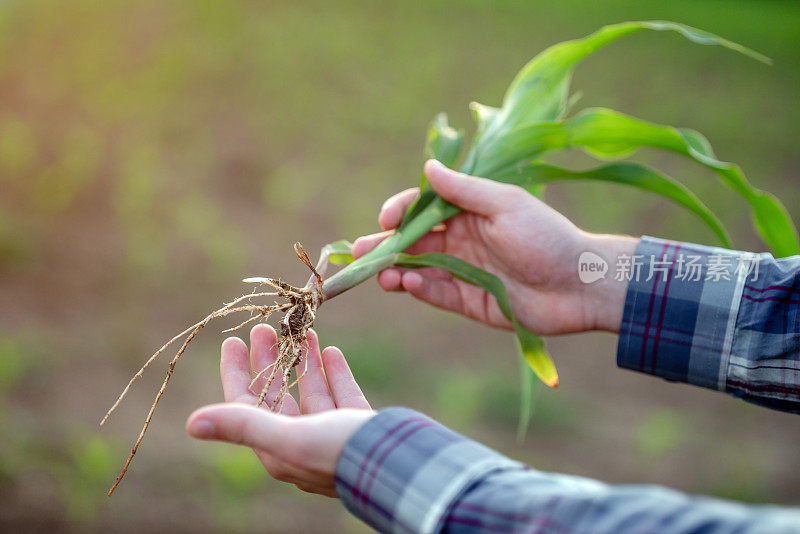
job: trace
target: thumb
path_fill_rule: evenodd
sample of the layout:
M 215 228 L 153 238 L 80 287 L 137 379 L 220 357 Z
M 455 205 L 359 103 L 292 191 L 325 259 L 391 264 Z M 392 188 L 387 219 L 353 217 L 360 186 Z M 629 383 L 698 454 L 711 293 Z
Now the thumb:
M 190 415 L 186 424 L 186 429 L 189 435 L 198 439 L 224 441 L 256 448 L 271 454 L 275 454 L 280 443 L 279 435 L 286 433 L 286 427 L 292 423 L 288 417 L 267 412 L 254 406 L 238 403 L 223 403 L 206 406 L 197 410 Z
M 485 178 L 474 177 L 450 169 L 435 159 L 430 159 L 425 163 L 424 172 L 433 189 L 444 199 L 466 211 L 474 212 L 482 215 L 489 216 L 503 212 L 518 204 L 524 191 L 516 186 L 493 181 Z

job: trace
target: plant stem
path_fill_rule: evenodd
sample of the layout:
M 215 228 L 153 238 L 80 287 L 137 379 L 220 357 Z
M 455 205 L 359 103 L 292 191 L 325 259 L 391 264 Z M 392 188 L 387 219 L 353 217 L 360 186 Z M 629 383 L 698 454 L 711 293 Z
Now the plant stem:
M 434 226 L 462 211 L 437 196 L 425 209 L 420 212 L 402 228 L 383 241 L 372 250 L 326 280 L 323 285 L 323 290 L 326 300 L 331 298 L 365 281 L 396 262 L 398 253 L 403 251 L 429 232 Z

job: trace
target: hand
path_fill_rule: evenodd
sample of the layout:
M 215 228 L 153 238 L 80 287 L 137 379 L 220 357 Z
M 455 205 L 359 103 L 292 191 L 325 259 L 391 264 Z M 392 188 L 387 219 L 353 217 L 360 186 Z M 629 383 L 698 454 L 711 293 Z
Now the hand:
M 562 215 L 520 187 L 458 173 L 433 160 L 429 160 L 423 169 L 433 189 L 446 200 L 463 209 L 462 213 L 446 221 L 444 229 L 435 229 L 412 246 L 408 253 L 441 252 L 457 256 L 496 275 L 505 283 L 514 312 L 523 326 L 538 334 L 558 334 L 598 329 L 617 332 L 621 320 L 627 284 L 613 280 L 613 265 L 619 254 L 634 254 L 638 240 L 629 237 L 593 235 L 582 231 Z M 378 275 L 378 283 L 385 291 L 406 291 L 423 301 L 497 327 L 512 328 L 492 296 L 482 289 L 453 278 L 449 273 L 438 269 L 408 270 L 390 267 Z M 360 238 L 354 243 L 353 254 L 356 259 L 372 249 L 398 226 L 406 210 L 420 194 L 417 188 L 400 192 L 385 202 L 379 215 L 379 223 L 385 232 Z M 592 251 L 607 260 L 612 275 L 592 284 L 582 284 L 578 277 L 578 258 L 583 251 Z
M 222 345 L 220 367 L 225 403 L 206 406 L 195 411 L 187 420 L 187 432 L 197 439 L 225 441 L 252 447 L 269 474 L 277 480 L 294 484 L 303 491 L 335 497 L 334 476 L 339 455 L 350 436 L 374 414 L 355 380 L 340 350 L 329 346 L 321 353 L 315 331 L 309 330 L 304 360 L 297 368 L 302 373 L 307 360 L 308 370 L 299 383 L 299 405 L 291 395 L 285 396 L 283 414 L 274 414 L 264 405 L 258 409 L 255 405 L 259 395 L 266 382 L 266 376 L 261 376 L 250 391 L 251 367 L 254 373 L 273 363 L 277 356 L 277 340 L 275 331 L 269 325 L 259 324 L 252 329 L 250 335 L 251 346 L 249 360 L 247 346 L 240 338 L 227 338 Z M 273 382 L 266 401 L 274 400 L 278 390 L 277 380 Z

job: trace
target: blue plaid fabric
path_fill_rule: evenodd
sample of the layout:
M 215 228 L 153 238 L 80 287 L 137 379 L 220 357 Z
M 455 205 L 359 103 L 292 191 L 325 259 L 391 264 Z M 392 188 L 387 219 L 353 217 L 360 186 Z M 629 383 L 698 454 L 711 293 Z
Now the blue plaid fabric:
M 621 367 L 725 392 L 762 405 L 800 414 L 800 256 L 776 260 L 768 254 L 754 254 L 644 237 L 636 252 L 637 262 L 626 260 L 625 265 L 637 264 L 639 268 L 626 269 L 629 283 L 618 346 L 617 364 Z
M 585 478 L 542 472 L 528 468 L 450 430 L 423 415 L 405 408 L 389 408 L 378 413 L 357 431 L 344 448 L 337 465 L 336 488 L 342 502 L 354 514 L 381 532 L 528 532 L 561 534 L 734 533 L 800 534 L 800 510 L 765 506 L 752 506 L 684 494 L 657 486 L 609 485 Z M 644 237 L 633 258 L 625 258 L 615 275 L 630 280 L 618 346 L 618 364 L 622 367 L 725 392 L 762 405 L 800 413 L 800 257 L 776 260 L 766 253 L 758 255 Z
M 381 411 L 361 427 L 347 443 L 339 459 L 336 476 L 336 491 L 348 510 L 381 532 L 412 533 L 447 532 L 451 533 L 510 532 L 565 534 L 684 534 L 689 533 L 800 534 L 800 511 L 766 506 L 752 506 L 684 494 L 656 486 L 626 485 L 614 486 L 579 477 L 543 472 L 528 468 L 450 430 L 421 414 L 406 408 L 389 408 Z

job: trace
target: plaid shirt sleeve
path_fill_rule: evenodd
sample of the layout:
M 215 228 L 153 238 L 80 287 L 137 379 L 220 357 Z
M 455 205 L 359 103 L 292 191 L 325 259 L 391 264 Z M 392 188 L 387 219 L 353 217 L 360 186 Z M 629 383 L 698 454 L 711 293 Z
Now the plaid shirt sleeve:
M 724 392 L 764 406 L 800 414 L 800 256 L 775 260 L 770 254 L 756 254 L 644 237 L 634 256 L 626 261 L 629 284 L 618 344 L 617 364 L 621 367 Z
M 584 478 L 542 472 L 528 468 L 450 430 L 421 414 L 405 408 L 390 408 L 381 411 L 361 427 L 347 443 L 339 459 L 336 476 L 336 492 L 351 512 L 381 532 L 462 533 L 495 532 L 530 532 L 558 534 L 633 534 L 652 533 L 687 534 L 691 532 L 800 534 L 800 511 L 763 506 L 750 506 L 701 497 L 694 497 L 656 486 L 613 486 Z

